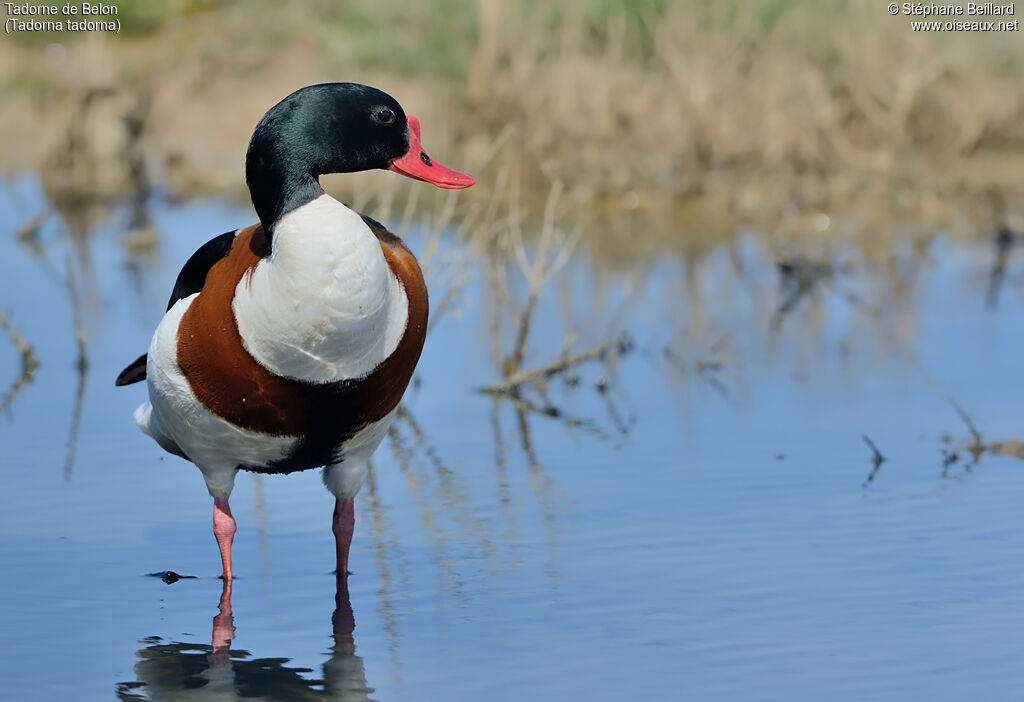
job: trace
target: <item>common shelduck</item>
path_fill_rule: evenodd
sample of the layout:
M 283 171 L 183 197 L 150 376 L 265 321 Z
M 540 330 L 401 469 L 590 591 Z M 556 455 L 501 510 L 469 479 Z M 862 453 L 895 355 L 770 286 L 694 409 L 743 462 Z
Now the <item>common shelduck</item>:
M 353 499 L 364 481 L 369 458 L 383 438 L 418 361 L 425 338 L 428 313 L 427 291 L 419 264 L 400 238 L 326 194 L 317 180 L 321 174 L 387 169 L 449 189 L 473 186 L 474 178 L 433 161 L 421 147 L 419 122 L 385 92 L 348 82 L 303 87 L 270 109 L 257 124 L 246 152 L 246 179 L 259 223 L 217 236 L 199 248 L 182 268 L 148 351 L 118 375 L 117 386 L 147 380 L 149 400 L 135 411 L 135 423 L 164 449 L 197 465 L 214 500 L 213 529 L 220 550 L 225 580 L 233 578 L 231 552 L 236 525 L 228 503 L 238 469 L 264 473 L 285 473 L 323 467 L 323 484 L 337 498 L 333 517 L 338 577 L 346 577 L 354 522 Z

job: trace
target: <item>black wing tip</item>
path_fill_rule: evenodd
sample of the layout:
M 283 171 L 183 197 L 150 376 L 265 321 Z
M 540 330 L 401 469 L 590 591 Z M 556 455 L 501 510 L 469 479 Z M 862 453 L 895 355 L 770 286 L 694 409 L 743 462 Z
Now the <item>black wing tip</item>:
M 361 218 L 363 219 L 366 224 L 373 228 L 379 229 L 384 231 L 388 231 L 386 227 L 379 221 L 364 214 L 360 213 Z
M 390 231 L 382 224 L 376 220 L 364 214 L 359 215 L 370 228 L 379 240 L 392 247 L 396 244 L 402 244 L 404 240 Z
M 198 248 L 186 262 L 180 272 L 176 280 L 166 308 L 168 312 L 174 305 L 179 300 L 201 291 L 205 283 L 206 275 L 216 262 L 225 257 L 230 251 L 233 245 L 234 239 L 239 230 L 231 230 L 215 237 Z
M 177 301 L 201 291 L 207 274 L 214 264 L 229 253 L 233 245 L 234 239 L 239 230 L 231 230 L 215 237 L 198 248 L 184 265 L 177 278 L 167 305 L 168 312 Z M 146 379 L 147 354 L 143 354 L 119 374 L 115 381 L 115 386 L 126 386 Z
M 146 377 L 147 354 L 144 353 L 121 372 L 115 381 L 115 386 L 126 386 L 144 380 Z

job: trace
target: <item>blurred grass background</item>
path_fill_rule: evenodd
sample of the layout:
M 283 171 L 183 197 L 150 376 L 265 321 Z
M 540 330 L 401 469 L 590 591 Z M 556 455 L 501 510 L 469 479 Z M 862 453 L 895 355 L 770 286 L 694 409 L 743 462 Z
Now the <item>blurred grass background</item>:
M 52 175 L 68 189 L 83 188 L 113 195 L 133 186 L 122 154 L 132 141 L 153 180 L 176 196 L 245 194 L 241 173 L 247 136 L 263 111 L 294 88 L 323 80 L 355 80 L 385 88 L 423 120 L 425 144 L 444 162 L 473 172 L 485 184 L 465 196 L 484 202 L 500 172 L 518 183 L 527 209 L 538 216 L 553 182 L 564 185 L 565 216 L 596 235 L 611 252 L 637 248 L 639 239 L 656 249 L 679 244 L 683 230 L 714 239 L 752 222 L 762 231 L 798 230 L 856 237 L 921 225 L 965 233 L 990 232 L 1019 196 L 1024 159 L 1024 49 L 1019 32 L 914 33 L 906 16 L 890 16 L 883 5 L 825 0 L 582 0 L 568 1 L 448 0 L 411 4 L 387 0 L 315 1 L 281 4 L 262 0 L 127 0 L 116 4 L 123 34 L 21 33 L 0 43 L 0 120 L 11 126 L 0 150 L 0 164 L 8 173 L 74 162 L 74 172 Z M 360 188 L 359 179 L 346 178 L 336 188 Z M 140 121 L 135 137 L 124 125 Z

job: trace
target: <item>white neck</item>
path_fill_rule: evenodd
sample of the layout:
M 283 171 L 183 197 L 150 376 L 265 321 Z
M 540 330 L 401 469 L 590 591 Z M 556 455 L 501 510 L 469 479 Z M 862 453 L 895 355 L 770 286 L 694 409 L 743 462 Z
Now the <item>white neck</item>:
M 329 382 L 366 376 L 395 350 L 406 327 L 409 306 L 404 289 L 387 264 L 379 242 L 358 214 L 325 194 L 281 217 L 274 229 L 271 254 L 237 284 L 233 308 L 244 347 L 259 362 L 277 375 L 315 382 Z

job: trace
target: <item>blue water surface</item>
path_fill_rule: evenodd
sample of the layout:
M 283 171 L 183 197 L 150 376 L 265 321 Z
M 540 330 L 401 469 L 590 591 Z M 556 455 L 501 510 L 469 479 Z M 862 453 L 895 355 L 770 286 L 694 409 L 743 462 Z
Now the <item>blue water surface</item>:
M 973 437 L 955 407 L 967 413 L 987 443 L 1021 436 L 1024 258 L 1011 256 L 995 303 L 988 292 L 994 253 L 989 239 L 955 245 L 938 231 L 922 256 L 896 242 L 890 271 L 849 253 L 853 266 L 775 319 L 786 294 L 773 260 L 752 231 L 691 264 L 673 255 L 613 267 L 582 249 L 543 293 L 527 348 L 528 365 L 554 358 L 570 325 L 580 350 L 627 330 L 633 348 L 613 365 L 587 364 L 518 403 L 475 391 L 499 377 L 489 342 L 494 292 L 477 270 L 430 334 L 402 417 L 375 456 L 371 480 L 359 495 L 348 598 L 336 592 L 330 524 L 333 501 L 315 472 L 281 476 L 240 475 L 231 503 L 238 522 L 232 602 L 236 632 L 230 655 L 210 655 L 212 623 L 222 592 L 209 497 L 194 466 L 164 453 L 131 422 L 144 387 L 114 388 L 113 377 L 146 348 L 180 264 L 208 237 L 251 222 L 251 208 L 223 202 L 151 203 L 149 213 L 160 240 L 149 256 L 134 256 L 121 244 L 129 213 L 119 205 L 82 233 L 56 213 L 43 222 L 31 245 L 15 237 L 20 227 L 50 207 L 34 178 L 22 178 L 0 188 L 0 308 L 38 357 L 38 370 L 19 386 L 20 353 L 0 334 L 0 565 L 0 699 L 373 699 L 378 700 L 1009 699 L 1020 695 L 1024 649 L 1024 462 L 985 451 L 975 462 L 965 447 Z M 79 300 L 88 366 L 79 374 L 72 297 Z M 886 456 L 874 478 L 865 433 Z M 194 576 L 169 585 L 147 574 L 165 571 Z M 447 237 L 439 255 L 455 255 L 464 244 Z

